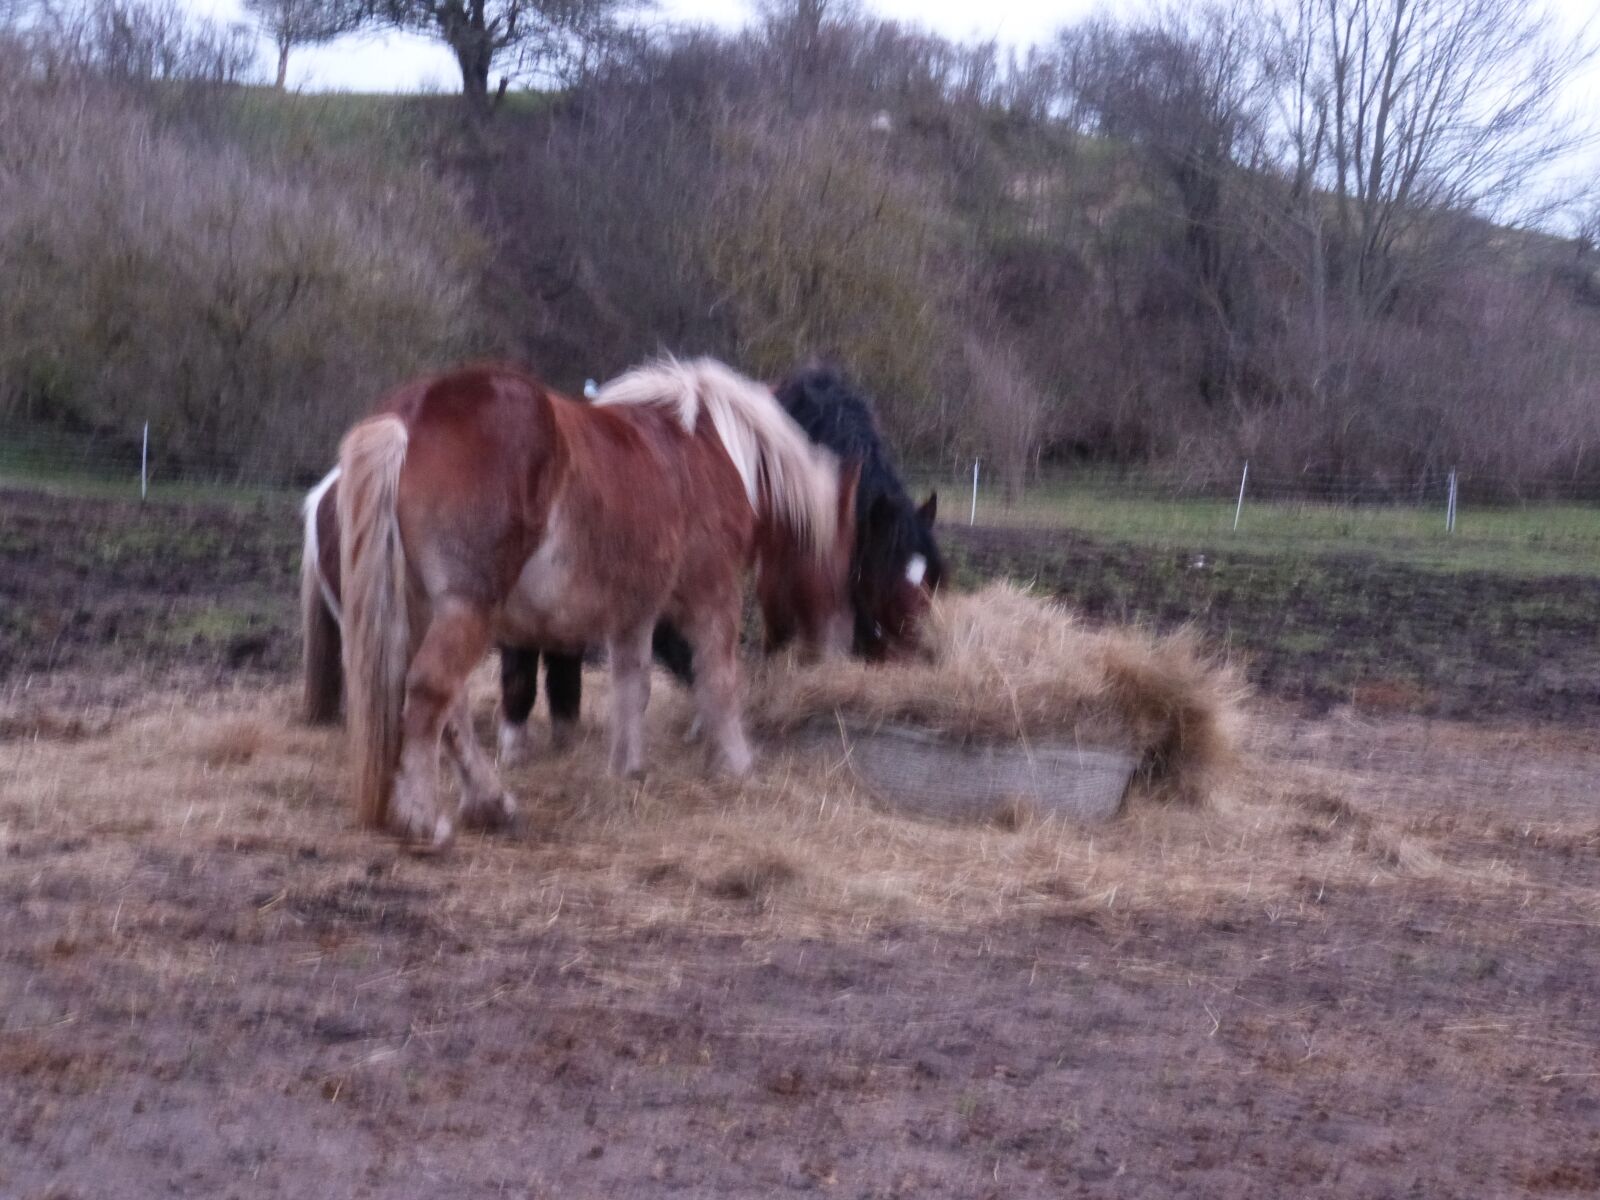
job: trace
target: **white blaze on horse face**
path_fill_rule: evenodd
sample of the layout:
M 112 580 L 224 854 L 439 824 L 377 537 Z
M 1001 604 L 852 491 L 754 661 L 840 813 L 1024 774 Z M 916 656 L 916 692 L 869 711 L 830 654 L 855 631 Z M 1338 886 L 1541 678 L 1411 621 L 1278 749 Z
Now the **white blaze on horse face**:
M 907 581 L 914 586 L 920 586 L 925 578 L 927 566 L 927 560 L 923 555 L 913 554 L 909 561 L 906 576 Z

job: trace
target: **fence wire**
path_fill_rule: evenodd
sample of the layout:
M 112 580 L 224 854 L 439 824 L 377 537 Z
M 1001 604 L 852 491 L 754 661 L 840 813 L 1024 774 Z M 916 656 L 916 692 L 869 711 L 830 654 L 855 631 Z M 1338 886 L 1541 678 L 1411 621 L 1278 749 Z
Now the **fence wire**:
M 1108 509 L 1133 505 L 1127 519 L 1137 521 L 1139 504 L 1150 505 L 1147 520 L 1170 519 L 1175 530 L 1222 523 L 1248 537 L 1268 513 L 1270 525 L 1298 515 L 1325 523 L 1342 515 L 1357 524 L 1389 512 L 1420 529 L 1432 521 L 1441 532 L 1479 512 L 1593 510 L 1600 520 L 1600 481 L 1546 480 L 1536 483 L 1472 473 L 1431 470 L 1402 479 L 1384 480 L 1308 472 L 1286 473 L 1239 466 L 1236 470 L 1136 471 L 1051 467 L 1030 471 L 1021 486 L 1008 489 L 981 461 L 933 468 L 912 466 L 905 475 L 918 496 L 937 491 L 941 522 L 1033 529 L 1115 526 Z M 181 495 L 201 491 L 298 492 L 313 486 L 320 474 L 238 454 L 168 453 L 157 434 L 130 437 L 0 422 L 0 486 L 85 485 L 105 495 Z

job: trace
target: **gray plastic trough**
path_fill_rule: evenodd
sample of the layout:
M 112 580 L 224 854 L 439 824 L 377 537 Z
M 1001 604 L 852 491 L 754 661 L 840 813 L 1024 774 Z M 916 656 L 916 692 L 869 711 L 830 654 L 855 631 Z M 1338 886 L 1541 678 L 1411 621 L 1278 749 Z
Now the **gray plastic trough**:
M 802 727 L 791 737 L 790 747 L 805 754 L 824 754 L 851 770 L 857 781 L 881 802 L 920 815 L 955 821 L 987 820 L 1017 803 L 1033 806 L 1037 811 L 1081 822 L 1101 822 L 1117 816 L 1137 765 L 1135 757 L 1123 751 L 1057 742 L 964 742 L 933 732 L 901 725 L 870 726 L 817 720 Z

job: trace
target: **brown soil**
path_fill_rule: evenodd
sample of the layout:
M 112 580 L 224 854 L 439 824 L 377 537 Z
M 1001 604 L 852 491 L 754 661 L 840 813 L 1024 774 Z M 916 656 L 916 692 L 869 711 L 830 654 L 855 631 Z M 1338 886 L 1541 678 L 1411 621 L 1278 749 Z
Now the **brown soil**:
M 1600 746 L 1586 730 L 1365 715 L 1346 707 L 1313 721 L 1273 702 L 1255 707 L 1249 768 L 1208 812 L 1150 807 L 1109 828 L 937 827 L 879 812 L 832 777 L 776 757 L 743 789 L 705 783 L 672 736 L 682 709 L 668 686 L 655 692 L 657 771 L 641 786 L 602 780 L 598 728 L 573 753 L 512 776 L 527 817 L 510 836 L 465 838 L 442 860 L 417 859 L 348 826 L 339 801 L 338 734 L 299 728 L 273 666 L 292 661 L 292 639 L 272 625 L 259 659 L 228 671 L 233 620 L 199 620 L 183 654 L 160 631 L 207 594 L 246 612 L 291 575 L 276 553 L 223 553 L 227 578 L 196 564 L 150 573 L 124 559 L 71 576 L 53 564 L 30 574 L 92 614 L 62 627 L 50 671 L 13 635 L 0 730 L 0 1197 L 765 1196 L 803 1190 L 851 1197 L 1590 1195 L 1600 1188 L 1600 1007 L 1592 1002 L 1600 935 Z M 123 601 L 147 623 L 139 641 L 78 637 Z M 166 673 L 159 687 L 131 669 L 146 660 Z M 488 720 L 492 687 L 479 679 L 479 717 Z
M 294 618 L 300 532 L 293 504 L 284 499 L 237 505 L 116 502 L 0 489 L 0 685 L 40 672 L 110 673 L 137 666 L 142 673 L 177 668 L 188 678 L 233 678 L 237 671 L 291 670 L 297 659 L 298 626 Z

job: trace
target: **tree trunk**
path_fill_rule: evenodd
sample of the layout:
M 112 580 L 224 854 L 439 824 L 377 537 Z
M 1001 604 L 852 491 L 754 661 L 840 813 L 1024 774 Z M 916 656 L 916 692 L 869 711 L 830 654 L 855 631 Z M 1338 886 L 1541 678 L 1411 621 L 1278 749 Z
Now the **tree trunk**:
M 280 91 L 284 91 L 286 87 L 287 66 L 291 47 L 287 41 L 281 41 L 278 46 L 278 61 L 275 88 Z
M 489 79 L 492 55 L 487 47 L 474 41 L 461 40 L 452 45 L 462 74 L 463 98 L 472 117 L 477 120 L 487 119 L 492 109 L 489 87 Z

